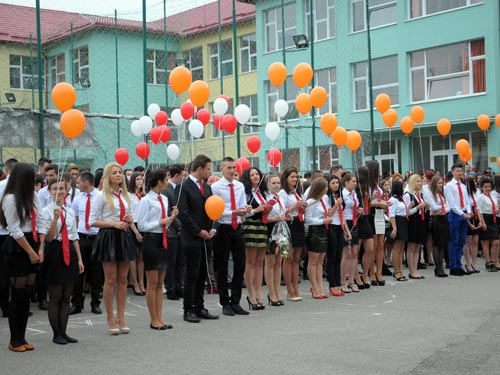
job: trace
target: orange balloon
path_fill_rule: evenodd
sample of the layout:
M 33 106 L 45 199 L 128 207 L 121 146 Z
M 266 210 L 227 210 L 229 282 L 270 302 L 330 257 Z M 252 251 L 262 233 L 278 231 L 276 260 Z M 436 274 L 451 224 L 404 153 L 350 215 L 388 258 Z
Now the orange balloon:
M 300 63 L 294 68 L 293 73 L 293 79 L 297 87 L 302 88 L 308 85 L 309 83 L 312 79 L 313 75 L 313 71 L 310 65 L 306 63 Z
M 333 133 L 332 134 L 332 139 L 335 144 L 337 147 L 341 147 L 346 143 L 347 139 L 347 131 L 342 127 L 337 127 Z
M 411 134 L 414 128 L 414 121 L 410 117 L 406 116 L 402 118 L 400 123 L 400 127 L 403 133 L 407 135 Z
M 500 168 L 500 157 L 499 156 L 497 160 L 497 164 Z
M 456 149 L 459 155 L 466 155 L 470 147 L 469 143 L 468 141 L 464 139 L 461 139 L 456 142 Z
M 447 119 L 440 119 L 437 124 L 437 129 L 440 134 L 444 137 L 444 136 L 448 135 L 451 129 L 451 124 L 449 120 Z
M 500 114 L 497 114 L 495 118 L 495 124 L 498 126 L 496 127 L 500 127 Z
M 209 87 L 207 83 L 201 80 L 197 80 L 192 83 L 189 88 L 189 97 L 193 105 L 197 107 L 202 107 L 207 101 L 210 95 L 210 91 Z
M 346 144 L 349 149 L 354 152 L 358 150 L 362 143 L 362 138 L 360 134 L 360 133 L 355 130 L 350 130 L 352 131 L 347 132 L 347 137 Z
M 189 89 L 192 82 L 192 75 L 190 70 L 182 66 L 178 66 L 172 70 L 169 76 L 169 84 L 174 92 L 177 94 L 180 94 Z
M 52 90 L 51 96 L 54 104 L 56 108 L 62 112 L 69 110 L 75 104 L 76 100 L 76 91 L 72 85 L 66 82 L 61 82 L 56 84 Z
M 320 108 L 326 103 L 328 96 L 326 89 L 320 86 L 316 86 L 311 90 L 310 94 L 311 104 L 316 108 Z
M 335 115 L 330 113 L 326 113 L 321 117 L 320 122 L 320 126 L 324 133 L 329 136 L 334 132 L 337 127 L 338 122 L 336 117 Z
M 295 105 L 299 113 L 304 114 L 308 113 L 311 109 L 312 105 L 311 104 L 311 100 L 309 94 L 305 93 L 300 93 L 297 97 L 295 103 Z
M 70 139 L 78 137 L 85 129 L 86 122 L 85 117 L 81 111 L 74 109 L 69 109 L 62 114 L 60 121 L 60 127 L 62 132 L 66 137 Z
M 375 106 L 380 113 L 382 113 L 386 112 L 389 108 L 391 104 L 391 101 L 390 96 L 384 93 L 380 93 L 376 98 L 375 102 Z
M 488 129 L 490 125 L 490 119 L 488 115 L 482 114 L 478 116 L 477 120 L 477 124 L 480 129 L 484 131 L 488 130 Z
M 268 71 L 268 76 L 270 81 L 274 86 L 278 87 L 284 83 L 287 77 L 287 69 L 285 65 L 283 63 L 279 62 L 274 62 L 269 66 Z
M 222 215 L 224 211 L 224 203 L 223 199 L 219 196 L 215 195 L 211 195 L 205 202 L 205 210 L 210 219 L 215 221 L 219 219 Z
M 469 162 L 472 159 L 473 153 L 471 149 L 469 149 L 466 154 L 463 161 L 465 162 Z
M 382 117 L 383 121 L 387 127 L 391 128 L 397 123 L 398 117 L 396 110 L 389 108 L 387 111 L 382 114 Z
M 410 116 L 416 123 L 420 123 L 424 120 L 425 112 L 424 110 L 421 106 L 417 105 L 413 107 L 412 108 L 410 112 Z

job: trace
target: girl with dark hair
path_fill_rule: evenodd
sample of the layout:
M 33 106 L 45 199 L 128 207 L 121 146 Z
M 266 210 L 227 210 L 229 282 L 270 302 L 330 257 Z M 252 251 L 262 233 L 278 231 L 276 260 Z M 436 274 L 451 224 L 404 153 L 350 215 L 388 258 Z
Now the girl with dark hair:
M 425 217 L 428 229 L 427 233 L 427 237 L 426 241 L 425 250 L 426 251 L 424 256 L 426 264 L 430 266 L 434 266 L 433 257 L 432 259 L 434 244 L 433 246 L 432 226 L 430 222 L 430 211 L 426 209 L 425 213 Z M 434 170 L 430 169 L 426 169 L 424 172 L 422 177 L 423 179 L 422 193 L 425 201 L 429 201 L 431 198 L 428 197 L 430 193 L 430 185 L 432 178 L 435 174 Z
M 142 234 L 138 231 L 134 232 L 135 238 L 131 241 L 136 244 L 137 256 L 136 260 L 130 262 L 129 276 L 130 282 L 132 285 L 133 293 L 138 296 L 144 296 L 146 293 L 144 283 L 144 263 L 142 249 Z M 144 194 L 144 176 L 143 172 L 134 172 L 131 176 L 127 186 L 132 207 L 131 210 L 132 215 L 136 221 L 138 217 L 135 211 Z M 137 228 L 137 223 L 135 223 L 135 227 Z
M 449 224 L 447 215 L 450 210 L 443 193 L 443 180 L 440 176 L 436 175 L 430 181 L 429 193 L 427 195 L 431 216 L 430 221 L 432 232 L 434 248 L 433 249 L 433 257 L 435 268 L 434 272 L 436 277 L 448 277 L 448 275 L 444 272 L 443 263 L 445 255 L 448 251 L 449 235 Z
M 480 272 L 477 267 L 477 257 L 480 231 L 479 218 L 477 206 L 477 200 L 481 194 L 481 192 L 477 190 L 476 184 L 474 176 L 469 176 L 465 178 L 465 183 L 469 197 L 469 202 L 471 202 L 471 208 L 472 216 L 469 220 L 466 241 L 463 251 L 465 260 L 465 268 L 468 273 L 478 273 Z
M 498 263 L 499 247 L 499 221 L 497 215 L 500 211 L 498 201 L 494 199 L 491 193 L 492 189 L 492 182 L 490 178 L 484 178 L 480 181 L 482 193 L 477 200 L 477 205 L 479 221 L 481 228 L 480 237 L 484 256 L 486 264 L 485 264 L 487 272 L 497 272 L 500 268 Z
M 2 198 L 0 202 L 0 224 L 9 230 L 9 236 L 5 242 L 3 248 L 11 290 L 8 315 L 10 334 L 9 349 L 16 352 L 23 352 L 34 349 L 34 346 L 26 341 L 25 336 L 29 312 L 30 298 L 34 287 L 37 265 L 41 260 L 37 252 L 38 235 L 36 228 L 36 215 L 39 204 L 38 199 L 34 191 L 35 174 L 32 166 L 26 163 L 17 163 L 12 169 Z
M 391 181 L 389 176 L 380 182 L 380 186 L 382 191 L 382 199 L 386 202 L 388 202 L 388 206 L 384 212 L 384 217 L 386 224 L 386 229 L 385 238 L 387 239 L 387 235 L 390 228 L 389 209 L 389 202 L 391 190 Z M 381 270 L 383 275 L 388 275 L 392 276 L 392 272 L 387 267 L 391 265 L 392 247 L 392 242 L 390 239 L 387 241 L 385 241 L 384 255 L 385 271 Z M 377 273 L 379 278 L 382 276 L 378 272 L 377 268 Z
M 393 182 L 390 201 L 392 204 L 389 208 L 389 216 L 392 227 L 391 237 L 394 241 L 392 254 L 394 271 L 393 277 L 398 281 L 407 281 L 406 277 L 402 274 L 403 264 L 403 250 L 405 242 L 408 240 L 408 208 L 403 198 L 404 191 L 403 190 L 403 182 L 399 180 Z
M 66 194 L 64 197 L 64 205 L 68 207 L 71 207 L 73 201 L 76 196 L 76 195 L 80 193 L 79 189 L 76 188 L 76 183 L 74 180 L 72 175 L 68 172 L 64 172 L 63 174 L 62 172 L 62 180 L 66 181 L 68 189 L 67 188 Z
M 362 258 L 362 266 L 363 274 L 359 283 L 358 278 L 356 274 L 355 280 L 363 290 L 370 288 L 370 283 L 369 272 L 374 252 L 374 243 L 373 236 L 374 238 L 372 227 L 370 223 L 370 200 L 369 177 L 369 169 L 365 166 L 359 166 L 357 170 L 358 178 L 358 187 L 356 191 L 360 204 L 363 209 L 362 214 L 358 220 L 358 236 L 364 251 Z M 356 271 L 357 269 L 357 263 L 356 265 Z

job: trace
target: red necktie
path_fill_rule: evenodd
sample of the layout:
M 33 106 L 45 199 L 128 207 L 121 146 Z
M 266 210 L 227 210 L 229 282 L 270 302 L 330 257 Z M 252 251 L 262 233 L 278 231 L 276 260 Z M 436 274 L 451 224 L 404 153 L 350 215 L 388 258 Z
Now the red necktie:
M 441 211 L 444 215 L 446 212 L 445 205 L 443 197 L 441 193 L 439 191 L 438 195 L 440 199 L 441 205 Z
M 166 249 L 167 249 L 168 245 L 167 240 L 167 227 L 166 225 L 162 225 L 163 237 L 163 248 Z M 160 203 L 161 207 L 161 219 L 165 219 L 166 217 L 166 212 L 161 195 L 158 195 L 158 199 Z
M 341 228 L 344 229 L 344 225 L 343 214 L 342 203 L 338 208 L 339 216 L 341 224 Z
M 324 202 L 323 199 L 320 199 L 320 201 L 322 205 L 324 213 L 324 219 L 327 219 L 328 217 L 328 211 Z M 325 223 L 325 228 L 329 229 L 328 228 L 328 224 Z
M 283 208 L 282 204 L 281 202 L 279 198 L 280 197 L 276 195 L 275 198 L 279 205 L 282 210 Z
M 386 207 L 385 212 L 387 217 L 389 217 L 389 209 L 390 208 Z M 388 202 L 389 198 L 386 194 L 385 196 L 384 194 L 383 199 L 386 202 Z
M 31 212 L 32 228 L 32 235 L 35 242 L 38 243 L 38 236 L 36 226 L 36 219 L 37 221 L 36 214 L 36 210 L 33 209 Z
M 464 209 L 464 199 L 460 184 L 460 182 L 457 182 L 458 189 L 459 193 L 460 203 L 460 208 Z
M 369 213 L 369 197 L 367 193 L 364 198 L 364 211 L 365 215 L 368 215 Z
M 60 218 L 62 223 L 61 230 L 62 245 L 63 257 L 64 263 L 68 266 L 69 266 L 70 260 L 70 247 L 67 227 L 63 209 L 61 209 L 61 211 Z
M 487 195 L 485 194 L 490 200 L 492 207 L 493 221 L 496 225 L 497 220 L 496 219 L 496 210 L 494 202 L 490 195 Z
M 303 222 L 304 219 L 303 208 L 299 207 L 297 208 L 298 214 L 298 218 L 300 222 Z M 299 196 L 295 191 L 291 193 L 296 197 L 297 202 L 301 200 L 300 196 Z
M 259 200 L 262 205 L 266 205 L 264 204 L 266 203 L 261 194 L 259 191 L 260 190 L 255 190 L 255 192 Z M 264 224 L 267 224 L 268 220 L 267 213 L 265 209 L 263 212 L 262 210 L 262 220 Z
M 420 209 L 421 215 L 421 220 L 424 221 L 425 219 L 424 209 L 422 208 Z M 416 196 L 417 200 L 419 203 L 420 205 L 422 202 L 422 200 L 419 193 L 416 193 Z
M 471 197 L 473 201 L 473 207 L 474 217 L 477 221 L 478 218 L 477 211 L 477 206 L 476 201 L 473 193 L 471 196 Z
M 358 216 L 357 218 L 357 213 L 358 207 L 355 195 L 354 196 L 354 192 L 352 192 L 351 195 L 353 202 L 354 202 L 353 207 L 353 226 L 354 228 L 357 224 Z
M 120 193 L 113 193 L 118 199 L 119 200 L 120 210 L 120 219 L 122 222 L 124 218 L 126 213 L 124 212 L 126 211 L 125 208 L 123 201 L 122 201 Z
M 199 185 L 202 196 L 204 197 L 204 191 L 203 182 L 200 180 L 198 180 L 198 185 Z
M 236 210 L 236 202 L 234 190 L 234 185 L 231 183 L 229 183 L 230 190 L 231 208 L 232 211 Z M 236 230 L 238 226 L 237 217 L 236 215 L 232 215 L 231 219 L 232 221 L 232 227 L 235 231 Z
M 87 193 L 87 197 L 85 213 L 85 228 L 88 232 L 91 228 L 89 224 L 89 219 L 91 204 L 91 197 L 90 193 Z
M 139 201 L 140 199 L 141 201 L 142 195 L 141 194 L 137 193 L 135 194 Z

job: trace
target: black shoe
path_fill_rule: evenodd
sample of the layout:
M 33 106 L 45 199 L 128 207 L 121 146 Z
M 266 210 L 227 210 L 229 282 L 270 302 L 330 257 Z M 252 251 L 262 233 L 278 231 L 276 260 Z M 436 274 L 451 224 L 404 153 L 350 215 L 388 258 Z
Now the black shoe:
M 73 315 L 78 314 L 82 312 L 82 309 L 79 307 L 75 305 L 70 306 L 69 315 Z
M 64 334 L 60 335 L 69 343 L 78 343 L 78 340 L 69 336 L 68 335 L 64 333 Z
M 462 270 L 460 269 L 451 269 L 450 271 L 450 275 L 453 276 L 462 276 L 464 275 Z
M 102 314 L 102 312 L 101 308 L 97 305 L 92 305 L 91 308 L 91 312 L 94 314 L 98 314 L 96 315 Z
M 167 299 L 172 300 L 178 300 L 180 299 L 178 295 L 176 293 L 172 292 L 167 292 Z
M 222 309 L 224 315 L 230 316 L 234 316 L 235 314 L 231 305 L 224 305 Z
M 471 273 L 461 268 L 460 270 L 463 274 L 464 275 L 470 275 Z
M 247 295 L 246 299 L 248 303 L 250 311 L 251 310 L 259 310 L 259 305 L 256 303 L 251 303 L 251 302 L 248 296 Z
M 186 311 L 188 312 L 184 312 L 184 316 L 183 317 L 184 321 L 192 323 L 198 323 L 202 320 L 193 312 L 195 311 Z
M 8 306 L 3 306 L 3 305 L 0 307 L 2 312 L 2 316 L 3 318 L 7 318 L 8 316 Z
M 151 324 L 150 325 L 150 329 L 157 330 L 164 330 L 168 329 L 166 327 L 166 325 L 161 325 L 157 327 L 156 327 Z
M 183 289 L 179 289 L 175 291 L 175 293 L 179 298 L 183 298 Z
M 39 309 L 42 310 L 48 310 L 48 302 L 45 300 L 41 300 L 43 301 L 39 302 Z
M 212 314 L 206 309 L 202 309 L 196 313 L 196 316 L 202 319 L 213 320 L 219 319 L 219 316 L 217 315 Z
M 242 308 L 239 304 L 233 304 L 232 306 L 231 304 L 232 311 L 233 309 L 234 314 L 239 315 L 249 315 L 250 313 Z
M 55 335 L 52 341 L 57 344 L 61 345 L 65 345 L 68 344 L 68 341 L 60 335 Z
M 32 317 L 33 315 L 33 314 L 30 310 L 28 313 L 28 317 Z

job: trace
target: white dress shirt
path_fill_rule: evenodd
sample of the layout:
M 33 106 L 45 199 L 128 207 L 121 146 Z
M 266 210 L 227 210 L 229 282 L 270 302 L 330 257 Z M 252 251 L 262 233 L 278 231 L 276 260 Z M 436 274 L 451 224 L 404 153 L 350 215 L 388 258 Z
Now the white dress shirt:
M 91 198 L 90 205 L 91 209 L 93 207 L 96 195 L 98 194 L 98 190 L 95 188 L 89 193 L 81 192 L 77 195 L 73 201 L 72 205 L 72 209 L 75 215 L 78 219 L 77 231 L 84 234 L 89 235 L 97 235 L 99 228 L 94 227 L 90 226 L 90 230 L 86 230 L 85 225 L 85 216 L 87 199 L 89 194 Z M 90 215 L 89 217 L 89 226 L 90 224 Z
M 293 205 L 297 203 L 297 199 L 293 192 L 289 192 L 291 193 L 289 194 L 283 189 L 278 192 L 278 194 L 282 203 L 286 210 Z M 298 215 L 298 211 L 296 207 L 294 210 L 290 211 L 290 214 L 295 217 L 299 216 Z M 299 193 L 296 194 L 300 197 Z
M 38 191 L 37 196 L 38 194 L 38 198 L 40 205 L 40 210 L 47 206 L 52 202 L 52 198 L 48 189 L 48 186 L 46 186 L 44 187 Z
M 418 192 L 417 192 L 412 193 L 408 192 L 403 195 L 403 199 L 408 207 L 410 207 L 410 204 L 413 200 L 414 204 L 412 207 L 408 209 L 408 214 L 409 216 L 413 215 L 418 212 L 419 215 L 421 215 L 422 211 L 426 211 L 425 210 L 424 208 L 418 209 L 415 207 L 420 203 L 417 197 Z M 424 200 L 423 198 L 420 194 L 420 198 L 423 204 Z
M 268 202 L 273 201 L 274 203 L 272 206 L 272 210 L 267 214 L 268 218 L 273 217 L 277 217 L 281 215 L 284 215 L 285 211 L 285 208 L 281 199 L 278 195 L 274 195 L 270 193 L 267 193 L 266 197 L 266 201 Z
M 39 233 L 46 235 L 50 228 L 52 222 L 54 218 L 54 209 L 61 208 L 53 202 L 46 207 L 40 211 L 37 220 L 37 228 Z M 75 215 L 72 209 L 68 207 L 63 207 L 63 213 L 68 233 L 68 237 L 70 241 L 78 240 L 79 239 L 75 217 Z M 54 238 L 60 242 L 62 239 L 61 231 L 62 227 L 62 220 L 60 216 L 57 222 L 57 236 Z
M 471 213 L 471 205 L 468 194 L 466 186 L 462 183 L 454 179 L 452 179 L 444 188 L 444 194 L 452 212 L 456 214 L 461 216 L 464 212 Z M 463 209 L 460 205 L 460 195 L 458 189 L 461 188 L 464 204 Z
M 232 224 L 232 217 L 231 200 L 230 189 L 229 184 L 232 183 L 233 185 L 236 204 L 236 209 L 245 208 L 247 206 L 245 189 L 243 184 L 235 179 L 231 183 L 223 177 L 218 181 L 214 183 L 211 187 L 213 194 L 221 197 L 224 201 L 224 211 L 222 215 L 218 220 L 219 223 L 228 225 Z M 242 221 L 241 216 L 237 216 L 237 221 L 239 225 Z
M 3 197 L 5 189 L 6 186 L 9 178 L 9 175 L 7 175 L 7 176 L 4 180 L 0 181 L 0 201 L 2 197 Z M 8 235 L 9 233 L 9 231 L 1 225 L 0 226 L 0 235 Z
M 32 233 L 32 223 L 31 216 L 25 220 L 24 225 L 21 226 L 21 222 L 19 217 L 17 213 L 15 198 L 13 194 L 7 194 L 4 198 L 2 204 L 2 208 L 5 215 L 6 220 L 7 224 L 7 228 L 12 238 L 17 239 L 24 237 L 24 233 Z M 37 212 L 39 212 L 39 201 L 37 196 L 35 192 L 34 197 L 34 207 Z
M 328 196 L 324 195 L 321 199 L 322 200 L 310 199 L 307 200 L 308 205 L 305 211 L 304 222 L 308 225 L 323 225 L 325 219 L 328 215 L 328 209 L 330 208 Z M 326 213 L 323 208 L 323 204 L 320 202 L 323 202 L 326 209 Z
M 392 202 L 392 204 L 389 208 L 389 216 L 390 218 L 394 218 L 396 216 L 407 217 L 407 207 L 405 201 L 401 201 L 394 197 L 389 198 L 389 202 Z
M 137 214 L 136 213 L 136 209 L 139 203 L 142 199 L 143 198 L 139 199 L 135 194 L 136 193 L 129 193 L 130 202 L 131 206 L 131 212 L 134 219 L 134 222 L 137 222 L 138 218 Z
M 355 192 L 349 192 L 345 187 L 342 191 L 342 196 L 345 207 L 343 213 L 344 216 L 346 220 L 353 220 L 354 215 L 353 217 L 354 202 L 356 202 L 358 209 L 359 207 L 359 201 Z
M 333 214 L 333 220 L 332 224 L 336 225 L 340 225 L 342 224 L 340 216 L 340 208 L 342 209 L 342 213 L 343 211 L 342 204 L 335 210 L 335 211 Z M 327 207 L 331 208 L 332 207 L 336 204 L 337 200 L 337 199 L 334 198 L 334 200 L 332 203 L 328 195 L 325 195 L 324 199 L 327 203 Z M 344 217 L 344 213 L 343 213 L 343 217 Z
M 155 193 L 155 192 L 151 190 L 140 200 L 135 212 L 137 215 L 137 222 L 139 231 L 144 232 L 163 233 L 163 226 L 159 223 L 162 217 L 162 209 L 158 198 L 160 195 L 162 199 L 166 217 L 168 214 L 168 198 L 164 195 Z
M 429 202 L 430 206 L 429 207 L 431 212 L 437 211 L 441 212 L 442 208 L 441 200 L 440 199 L 439 194 L 436 194 L 436 198 L 429 189 L 429 193 L 426 196 L 426 201 Z M 450 212 L 450 208 L 444 196 L 442 197 L 445 208 L 446 213 Z
M 64 201 L 64 205 L 67 207 L 72 207 L 72 200 L 73 192 L 73 188 L 71 187 L 67 193 L 67 194 Z M 80 194 L 80 190 L 75 188 L 75 194 L 73 198 L 73 200 Z
M 101 190 L 96 195 L 91 208 L 89 220 L 89 224 L 92 226 L 98 220 L 102 221 L 106 221 L 115 222 L 120 221 L 120 208 L 119 199 L 112 192 L 113 203 L 114 207 L 110 207 Z M 119 193 L 122 201 L 125 207 L 125 214 L 130 214 L 132 209 L 123 195 L 123 191 L 120 189 Z
M 496 212 L 498 209 L 499 205 L 497 200 L 490 194 L 490 196 L 492 200 L 495 207 L 495 212 L 493 212 L 493 207 L 491 201 L 488 196 L 484 195 L 486 194 L 481 194 L 477 199 L 477 207 L 478 211 L 482 214 L 489 214 L 493 215 L 493 213 L 496 217 Z

